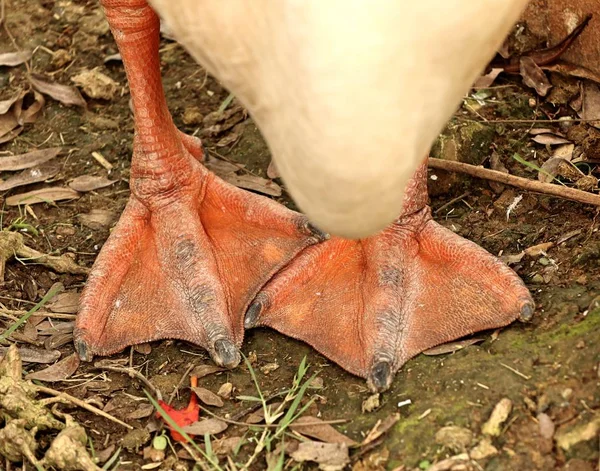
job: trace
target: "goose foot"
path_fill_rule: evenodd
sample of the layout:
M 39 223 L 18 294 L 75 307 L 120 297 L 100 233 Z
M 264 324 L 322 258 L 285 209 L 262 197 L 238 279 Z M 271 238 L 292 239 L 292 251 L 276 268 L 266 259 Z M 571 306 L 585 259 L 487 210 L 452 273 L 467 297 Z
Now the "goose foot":
M 356 241 L 333 238 L 324 243 L 307 248 L 264 287 L 247 310 L 245 327 L 268 326 L 284 334 L 304 341 L 351 373 L 366 378 L 370 389 L 381 392 L 389 388 L 395 374 L 408 359 L 429 348 L 483 330 L 505 326 L 517 319 L 530 320 L 535 306 L 528 290 L 516 274 L 500 261 L 475 244 L 460 237 L 433 221 L 428 206 L 406 216 L 402 216 L 390 227 L 376 236 Z

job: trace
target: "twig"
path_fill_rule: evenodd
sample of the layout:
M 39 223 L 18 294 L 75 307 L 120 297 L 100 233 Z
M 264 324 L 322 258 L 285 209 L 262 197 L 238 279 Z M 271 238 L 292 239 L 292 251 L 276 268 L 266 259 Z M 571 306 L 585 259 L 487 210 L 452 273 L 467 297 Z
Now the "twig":
M 194 364 L 190 364 L 186 370 L 181 377 L 180 380 L 170 395 L 168 400 L 168 404 L 172 403 L 177 393 L 186 379 L 188 375 L 192 370 L 194 368 Z M 191 394 L 195 394 L 192 390 Z
M 55 390 L 47 387 L 34 384 L 33 387 L 39 392 L 45 393 L 54 396 L 59 400 L 63 400 L 69 403 L 71 403 L 88 411 L 112 421 L 132 430 L 134 427 L 103 411 L 77 398 L 66 393 Z
M 505 119 L 485 120 L 485 121 L 466 118 L 459 116 L 455 118 L 465 121 L 489 124 L 527 124 L 525 125 L 538 124 L 559 123 L 563 123 L 566 121 L 563 119 Z M 581 123 L 596 122 L 600 120 L 597 118 L 569 118 L 568 123 Z
M 460 162 L 451 161 L 435 158 L 429 158 L 428 163 L 428 167 L 448 171 L 464 173 L 479 178 L 493 181 L 509 185 L 526 190 L 570 200 L 586 204 L 600 206 L 600 195 L 596 195 L 591 193 L 576 189 L 537 181 L 515 176 L 497 171 Z
M 531 379 L 531 376 L 528 376 L 524 374 L 518 370 L 512 367 L 501 362 L 500 365 L 504 367 L 515 374 L 527 380 Z
M 470 191 L 468 191 L 449 201 L 434 211 L 434 214 L 437 214 L 442 211 L 446 208 L 461 200 L 466 197 L 470 195 Z
M 106 365 L 100 362 L 94 364 L 94 367 L 101 370 L 106 370 L 126 374 L 133 378 L 134 377 L 138 379 L 151 389 L 153 393 L 158 400 L 162 400 L 162 395 L 159 389 L 155 386 L 140 372 L 133 368 L 126 367 L 122 367 Z

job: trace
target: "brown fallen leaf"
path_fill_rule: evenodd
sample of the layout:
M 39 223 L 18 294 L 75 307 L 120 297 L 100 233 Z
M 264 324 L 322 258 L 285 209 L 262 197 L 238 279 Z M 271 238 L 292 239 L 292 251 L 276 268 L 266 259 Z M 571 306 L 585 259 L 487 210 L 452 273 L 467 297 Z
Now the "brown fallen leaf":
M 559 62 L 549 65 L 540 66 L 544 70 L 558 73 L 563 75 L 590 80 L 600 84 L 600 75 L 588 68 L 574 64 L 566 62 L 559 61 Z
M 19 348 L 19 353 L 22 361 L 28 363 L 48 364 L 56 362 L 60 358 L 61 354 L 59 350 L 43 350 L 21 347 L 23 348 Z M 0 357 L 4 356 L 8 350 L 9 347 L 0 347 Z
M 49 336 L 57 334 L 69 333 L 73 333 L 75 322 L 69 322 L 43 321 L 37 325 L 36 329 L 38 330 L 39 335 L 44 336 Z
M 473 85 L 473 88 L 487 88 L 491 86 L 495 81 L 498 76 L 503 70 L 502 68 L 492 68 L 488 73 L 479 77 Z
M 282 188 L 276 183 L 270 180 L 260 177 L 252 175 L 242 175 L 230 174 L 228 175 L 222 176 L 223 180 L 237 187 L 276 197 L 281 196 L 282 192 Z
M 80 214 L 77 216 L 82 225 L 89 228 L 93 230 L 99 230 L 111 224 L 116 218 L 116 214 L 112 211 L 100 209 L 92 209 L 89 213 L 85 214 Z
M 523 78 L 523 82 L 525 85 L 535 89 L 539 96 L 546 96 L 552 86 L 542 69 L 537 65 L 534 59 L 528 56 L 524 56 L 520 58 L 520 73 Z
M 47 162 L 36 167 L 26 169 L 18 174 L 12 176 L 0 183 L 0 191 L 5 191 L 14 188 L 48 180 L 58 174 L 61 168 L 58 164 L 51 162 Z
M 211 391 L 205 388 L 199 387 L 191 387 L 192 390 L 200 400 L 202 402 L 207 405 L 212 406 L 219 407 L 223 407 L 224 403 L 220 397 Z
M 429 349 L 422 353 L 428 356 L 432 356 L 453 353 L 467 347 L 484 341 L 484 338 L 473 338 L 451 342 L 446 343 Z
M 32 55 L 32 51 L 23 50 L 21 51 L 0 53 L 0 66 L 5 66 L 12 67 L 17 66 L 31 59 Z
M 57 295 L 51 302 L 47 304 L 47 309 L 53 312 L 60 313 L 76 314 L 78 310 L 78 306 L 80 294 L 77 292 L 72 291 L 70 292 L 64 292 Z
M 325 423 L 319 418 L 310 416 L 303 416 L 293 422 L 289 425 L 292 430 L 307 436 L 327 443 L 344 444 L 348 446 L 353 446 L 357 444 L 355 441 L 336 430 L 334 427 L 329 424 Z
M 64 345 L 73 343 L 73 333 L 61 333 L 53 335 L 49 336 L 44 342 L 44 348 L 50 350 L 57 349 Z
M 109 186 L 116 182 L 116 180 L 110 180 L 106 177 L 100 176 L 83 175 L 78 177 L 77 177 L 69 182 L 69 187 L 79 192 L 86 192 L 95 190 Z
M 33 89 L 34 100 L 29 107 L 22 109 L 20 115 L 19 113 L 18 120 L 20 125 L 27 124 L 31 124 L 36 122 L 42 111 L 45 104 L 45 100 L 42 94 L 34 90 Z
M 507 398 L 502 398 L 495 406 L 488 420 L 482 425 L 482 433 L 486 435 L 495 436 L 499 436 L 502 431 L 501 426 L 508 418 L 512 410 L 512 401 Z
M 110 77 L 95 68 L 91 70 L 84 70 L 70 79 L 81 88 L 86 95 L 91 98 L 109 100 L 113 99 L 119 88 L 119 84 Z
M 527 256 L 534 257 L 545 255 L 548 250 L 554 246 L 554 242 L 547 242 L 545 243 L 541 243 L 534 246 L 531 246 L 525 249 L 524 252 Z
M 15 171 L 30 168 L 45 163 L 59 155 L 62 150 L 59 146 L 54 148 L 50 148 L 38 150 L 23 154 L 7 157 L 0 158 L 0 171 Z
M 214 365 L 210 365 L 206 364 L 204 365 L 200 365 L 194 368 L 194 369 L 191 373 L 192 376 L 196 376 L 198 379 L 218 372 L 225 371 L 225 369 L 221 367 Z
M 24 130 L 24 126 L 20 126 L 1 136 L 0 137 L 0 144 L 2 144 L 10 141 L 16 137 Z
M 266 172 L 267 176 L 271 179 L 280 178 L 280 175 L 277 168 L 275 161 L 271 159 Z
M 154 405 L 147 403 L 143 403 L 138 406 L 134 411 L 126 415 L 125 418 L 129 420 L 134 420 L 149 417 L 154 413 Z
M 75 199 L 79 198 L 80 194 L 71 188 L 57 187 L 51 187 L 11 196 L 5 199 L 6 206 L 15 206 L 23 204 L 27 204 L 29 205 L 41 203 L 49 203 L 59 201 Z
M 7 113 L 10 109 L 17 101 L 23 97 L 24 93 L 21 89 L 17 93 L 10 98 L 5 100 L 0 101 L 0 115 L 3 115 Z
M 573 156 L 574 148 L 575 150 L 575 145 L 571 143 L 568 144 L 560 145 L 554 149 L 553 157 L 555 157 L 562 158 L 568 161 L 571 161 Z
M 237 436 L 227 437 L 218 440 L 213 441 L 213 450 L 216 454 L 221 455 L 227 455 L 232 453 L 240 444 L 243 440 L 243 437 Z
M 349 461 L 349 457 L 348 446 L 344 444 L 326 443 L 311 441 L 306 441 L 299 444 L 298 449 L 290 454 L 293 459 L 298 462 L 312 461 L 318 463 L 320 469 L 332 470 L 337 469 L 341 470 Z
M 25 379 L 32 380 L 36 380 L 48 382 L 52 382 L 61 381 L 70 377 L 76 371 L 79 366 L 80 362 L 78 354 L 74 353 L 52 365 L 42 370 L 25 375 Z
M 191 424 L 182 428 L 185 433 L 196 436 L 201 436 L 208 433 L 208 434 L 215 435 L 225 431 L 228 427 L 227 423 L 218 419 L 214 418 L 209 418 L 198 421 Z
M 383 435 L 395 425 L 400 419 L 400 413 L 396 413 L 386 417 L 386 418 L 382 420 L 378 420 L 374 427 L 371 429 L 365 438 L 361 443 L 361 447 L 365 447 L 370 443 L 376 440 Z
M 581 109 L 578 113 L 580 118 L 588 120 L 598 120 L 588 123 L 597 128 L 600 128 L 600 88 L 597 84 L 590 82 L 583 82 L 582 87 L 582 105 Z
M 535 142 L 544 145 L 556 145 L 569 144 L 570 142 L 569 140 L 554 134 L 538 134 L 531 139 Z
M 87 103 L 83 98 L 77 88 L 52 82 L 40 75 L 35 74 L 31 74 L 30 79 L 32 86 L 41 93 L 47 95 L 65 105 L 72 105 L 84 107 L 87 107 Z

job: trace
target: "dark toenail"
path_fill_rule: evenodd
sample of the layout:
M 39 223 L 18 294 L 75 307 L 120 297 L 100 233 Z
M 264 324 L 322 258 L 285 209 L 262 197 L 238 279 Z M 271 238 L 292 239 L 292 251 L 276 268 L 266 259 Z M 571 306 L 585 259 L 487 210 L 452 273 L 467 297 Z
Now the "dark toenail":
M 80 340 L 75 340 L 74 343 L 75 349 L 78 354 L 79 358 L 83 361 L 88 362 L 92 361 L 93 357 L 93 355 L 89 350 L 86 343 L 84 341 Z
M 534 310 L 534 306 L 532 302 L 526 302 L 521 308 L 519 316 L 519 320 L 522 322 L 528 322 L 533 318 Z
M 318 228 L 313 224 L 311 222 L 307 222 L 306 227 L 312 236 L 316 237 L 319 241 L 323 241 L 327 240 L 331 237 L 328 233 L 324 232 Z
M 374 390 L 378 392 L 382 392 L 388 389 L 391 384 L 392 378 L 391 364 L 387 361 L 380 361 L 372 367 L 370 376 L 368 379 L 369 384 Z
M 219 366 L 223 366 L 227 368 L 233 368 L 237 366 L 241 361 L 241 357 L 239 352 L 235 345 L 228 339 L 218 339 L 214 344 L 214 354 L 213 359 Z
M 244 323 L 244 327 L 247 329 L 251 328 L 255 326 L 263 308 L 263 304 L 259 301 L 254 301 L 249 307 L 245 315 Z

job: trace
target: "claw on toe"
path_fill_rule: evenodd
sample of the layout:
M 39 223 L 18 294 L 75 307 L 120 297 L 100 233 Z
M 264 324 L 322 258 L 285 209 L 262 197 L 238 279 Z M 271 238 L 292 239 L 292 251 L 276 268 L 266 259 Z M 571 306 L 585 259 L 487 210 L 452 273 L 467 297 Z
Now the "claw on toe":
M 390 363 L 384 360 L 378 362 L 374 364 L 368 377 L 367 380 L 368 387 L 374 392 L 382 392 L 386 390 L 390 387 L 393 377 L 392 369 Z
M 518 319 L 522 322 L 529 322 L 532 320 L 534 313 L 534 303 L 528 300 L 524 302 L 520 310 L 519 317 Z
M 241 356 L 239 350 L 229 339 L 218 339 L 214 344 L 214 351 L 211 356 L 213 360 L 218 366 L 222 366 L 229 369 L 234 368 L 241 362 Z
M 91 353 L 86 344 L 83 340 L 78 339 L 74 341 L 75 352 L 76 351 L 81 361 L 87 362 L 91 362 L 93 358 L 93 353 Z

